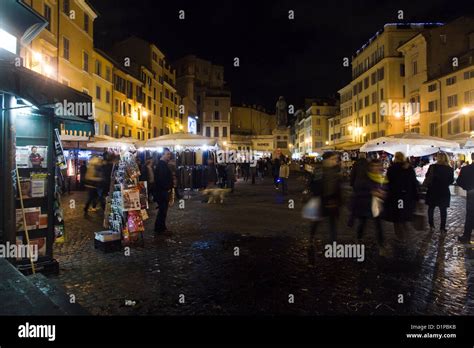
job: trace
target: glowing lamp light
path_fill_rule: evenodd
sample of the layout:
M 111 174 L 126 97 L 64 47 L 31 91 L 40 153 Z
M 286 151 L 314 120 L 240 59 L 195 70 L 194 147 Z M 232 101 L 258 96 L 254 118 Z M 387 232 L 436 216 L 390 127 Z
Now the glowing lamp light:
M 179 125 L 179 129 L 182 130 L 183 129 L 183 125 Z
M 53 68 L 49 65 L 45 64 L 43 68 L 44 68 L 44 71 L 46 75 L 52 75 L 53 71 Z
M 472 110 L 468 107 L 463 107 L 461 110 L 461 114 L 465 115 L 469 114 Z
M 325 144 L 328 145 L 329 143 L 329 141 L 326 141 Z
M 224 141 L 223 144 L 225 146 L 227 146 L 227 141 Z
M 394 113 L 395 117 L 400 118 L 401 117 L 401 113 L 400 112 L 396 112 Z
M 33 59 L 37 62 L 42 62 L 43 58 L 43 56 L 38 52 L 34 52 L 33 55 Z
M 148 112 L 147 111 L 143 111 L 143 116 L 146 117 L 148 116 Z

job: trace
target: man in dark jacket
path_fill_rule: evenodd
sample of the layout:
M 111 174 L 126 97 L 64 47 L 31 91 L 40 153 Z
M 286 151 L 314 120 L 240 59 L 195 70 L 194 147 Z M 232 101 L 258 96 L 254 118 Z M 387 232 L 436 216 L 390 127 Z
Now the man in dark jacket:
M 471 154 L 472 164 L 466 166 L 461 169 L 459 176 L 457 180 L 457 184 L 462 188 L 467 191 L 466 204 L 466 219 L 465 223 L 464 234 L 458 238 L 460 242 L 465 243 L 470 243 L 471 236 L 472 230 L 474 227 L 474 153 Z
M 170 233 L 166 226 L 166 220 L 169 204 L 170 194 L 173 187 L 173 176 L 168 164 L 171 158 L 171 153 L 169 149 L 165 148 L 162 156 L 156 166 L 154 175 L 155 179 L 155 194 L 154 198 L 158 206 L 158 212 L 155 224 L 155 233 Z
M 425 202 L 428 206 L 428 216 L 431 233 L 435 230 L 434 223 L 434 213 L 435 207 L 439 207 L 441 220 L 440 231 L 446 233 L 447 209 L 450 205 L 451 196 L 449 186 L 454 182 L 454 170 L 450 167 L 448 158 L 446 153 L 437 153 L 437 163 L 430 165 L 426 177 L 424 184 L 427 186 L 427 190 Z

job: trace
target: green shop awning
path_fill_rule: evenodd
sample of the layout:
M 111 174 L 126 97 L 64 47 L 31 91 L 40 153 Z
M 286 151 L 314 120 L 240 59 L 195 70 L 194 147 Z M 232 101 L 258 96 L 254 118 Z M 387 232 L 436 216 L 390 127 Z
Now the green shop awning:
M 83 118 L 72 115 L 56 116 L 56 119 L 59 124 L 58 129 L 60 129 L 61 140 L 68 141 L 88 141 L 90 137 L 94 136 L 94 128 L 93 123 L 88 120 L 84 120 Z

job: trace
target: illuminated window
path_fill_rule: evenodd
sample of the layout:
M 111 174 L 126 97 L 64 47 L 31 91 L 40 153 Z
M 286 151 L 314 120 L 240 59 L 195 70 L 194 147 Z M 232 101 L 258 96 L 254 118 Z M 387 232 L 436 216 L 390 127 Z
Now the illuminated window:
M 69 60 L 70 56 L 69 47 L 69 40 L 65 37 L 63 37 L 63 58 L 67 60 Z
M 84 31 L 89 32 L 89 16 L 86 14 L 84 14 L 84 20 L 83 27 Z
M 51 31 L 51 7 L 45 4 L 44 7 L 44 18 L 47 20 L 48 24 L 46 27 L 47 30 L 50 31 Z

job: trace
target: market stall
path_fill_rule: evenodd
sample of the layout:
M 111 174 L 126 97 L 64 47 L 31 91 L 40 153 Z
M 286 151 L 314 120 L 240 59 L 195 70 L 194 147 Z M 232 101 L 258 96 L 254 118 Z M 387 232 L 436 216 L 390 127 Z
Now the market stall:
M 397 152 L 402 152 L 405 156 L 409 157 L 413 156 L 418 157 L 430 155 L 442 151 L 448 152 L 461 148 L 457 142 L 448 140 L 441 138 L 421 135 L 417 133 L 402 133 L 400 134 L 385 136 L 371 140 L 364 144 L 360 149 L 361 152 L 371 152 L 384 151 L 394 155 Z
M 164 148 L 169 148 L 174 154 L 172 162 L 170 164 L 173 170 L 176 180 L 176 187 L 181 190 L 196 190 L 207 186 L 207 169 L 208 159 L 216 164 L 216 157 L 215 150 L 218 148 L 216 139 L 194 134 L 180 133 L 174 133 L 143 141 L 137 143 L 138 151 L 144 154 L 144 161 L 149 158 L 159 159 Z
M 123 137 L 119 138 L 115 138 L 108 136 L 103 135 L 94 138 L 91 142 L 87 144 L 87 148 L 103 149 L 114 148 L 118 149 L 122 148 L 131 147 L 137 142 L 137 140 L 130 138 Z
M 393 156 L 397 152 L 402 152 L 405 156 L 413 158 L 413 157 L 417 158 L 415 168 L 416 175 L 419 182 L 422 183 L 424 179 L 430 164 L 434 162 L 430 156 L 441 151 L 446 152 L 453 153 L 459 150 L 460 148 L 459 144 L 455 141 L 448 140 L 441 138 L 421 135 L 417 133 L 402 133 L 378 138 L 369 141 L 360 148 L 360 152 L 385 152 Z

